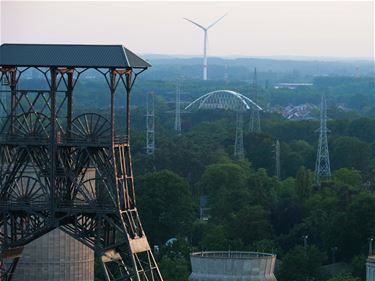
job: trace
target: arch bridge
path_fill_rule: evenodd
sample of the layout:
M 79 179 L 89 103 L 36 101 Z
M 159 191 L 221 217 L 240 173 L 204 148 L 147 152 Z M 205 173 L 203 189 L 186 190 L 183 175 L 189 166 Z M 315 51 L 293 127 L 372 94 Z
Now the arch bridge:
M 205 109 L 218 109 L 234 111 L 236 112 L 236 134 L 235 143 L 234 156 L 240 159 L 244 159 L 243 136 L 243 112 L 251 109 L 255 109 L 261 112 L 263 109 L 251 99 L 237 92 L 230 90 L 216 90 L 203 95 L 192 102 L 184 110 Z

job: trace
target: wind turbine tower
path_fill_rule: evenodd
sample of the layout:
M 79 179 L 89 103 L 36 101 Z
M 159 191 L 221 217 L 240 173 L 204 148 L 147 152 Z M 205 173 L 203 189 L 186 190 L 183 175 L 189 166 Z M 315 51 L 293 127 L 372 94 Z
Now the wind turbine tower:
M 325 96 L 324 93 L 321 98 L 320 113 L 320 118 L 319 139 L 316 163 L 315 170 L 315 174 L 317 183 L 320 184 L 322 179 L 327 179 L 331 176 L 330 163 L 327 134 L 329 131 L 327 128 L 326 123 L 327 119 L 327 115 L 326 110 L 327 112 Z
M 208 34 L 208 30 L 216 24 L 228 14 L 226 14 L 224 15 L 209 25 L 210 26 L 205 27 L 187 18 L 183 18 L 186 20 L 190 22 L 203 30 L 204 34 L 204 39 L 203 58 L 203 80 L 207 80 L 207 50 Z

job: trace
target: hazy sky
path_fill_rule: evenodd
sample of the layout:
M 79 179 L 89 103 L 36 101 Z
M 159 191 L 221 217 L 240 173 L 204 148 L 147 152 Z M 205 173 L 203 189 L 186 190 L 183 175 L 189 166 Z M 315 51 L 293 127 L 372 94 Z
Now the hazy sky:
M 235 2 L 154 2 L 68 1 L 25 1 L 1 0 L 1 43 L 73 43 L 96 44 L 123 44 L 137 53 L 201 55 L 203 46 L 203 32 L 182 18 L 187 17 L 206 26 L 227 12 L 227 16 L 209 31 L 209 55 L 214 56 L 242 55 L 249 56 L 309 56 L 374 58 L 374 1 L 360 2 Z

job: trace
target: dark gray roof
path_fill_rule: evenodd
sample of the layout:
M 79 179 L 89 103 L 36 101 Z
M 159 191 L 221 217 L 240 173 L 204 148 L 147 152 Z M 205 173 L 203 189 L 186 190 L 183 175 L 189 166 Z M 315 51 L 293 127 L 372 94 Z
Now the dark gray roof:
M 122 45 L 84 45 L 28 44 L 2 44 L 0 48 L 0 66 L 37 67 L 72 67 L 105 68 L 146 68 L 152 66 Z

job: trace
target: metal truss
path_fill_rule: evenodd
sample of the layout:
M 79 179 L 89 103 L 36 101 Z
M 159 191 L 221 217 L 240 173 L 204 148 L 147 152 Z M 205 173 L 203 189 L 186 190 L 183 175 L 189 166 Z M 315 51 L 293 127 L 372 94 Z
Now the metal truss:
M 331 175 L 330 164 L 329 152 L 328 145 L 328 140 L 327 135 L 329 131 L 326 124 L 327 120 L 327 112 L 325 95 L 323 94 L 321 98 L 320 113 L 320 119 L 319 138 L 316 163 L 315 168 L 315 175 L 317 183 L 320 184 L 321 181 L 329 179 Z
M 206 94 L 198 98 L 188 105 L 185 109 L 219 109 L 235 111 L 236 113 L 236 132 L 235 143 L 234 156 L 239 159 L 244 159 L 243 129 L 243 112 L 254 108 L 258 111 L 262 111 L 262 108 L 249 98 L 239 93 L 229 90 L 218 90 Z
M 0 281 L 10 281 L 25 245 L 58 227 L 91 248 L 100 258 L 107 281 L 159 281 L 163 280 L 145 234 L 137 210 L 130 147 L 130 104 L 131 90 L 136 78 L 145 68 L 136 73 L 132 68 L 120 69 L 97 69 L 105 78 L 110 90 L 111 100 L 109 118 L 89 112 L 74 117 L 73 110 L 73 91 L 80 75 L 88 69 L 82 69 L 50 67 L 52 68 L 36 68 L 45 77 L 46 89 L 38 90 L 19 89 L 18 84 L 23 72 L 29 69 L 0 68 L 1 80 L 9 87 L 9 91 L 0 93 L 0 203 Z M 115 131 L 115 96 L 119 85 L 124 85 L 126 106 L 125 132 Z
M 252 107 L 258 108 L 256 109 L 261 110 L 263 109 L 249 98 L 241 94 L 234 91 L 228 90 L 217 90 L 206 94 L 198 98 L 188 105 L 185 109 L 218 109 L 238 111 L 244 111 L 248 110 Z
M 249 127 L 250 132 L 260 133 L 261 132 L 260 117 L 260 111 L 256 109 L 252 109 L 251 112 Z
M 236 132 L 235 145 L 234 156 L 239 159 L 241 160 L 244 159 L 244 151 L 243 132 L 243 112 L 241 111 L 237 111 L 236 114 Z

